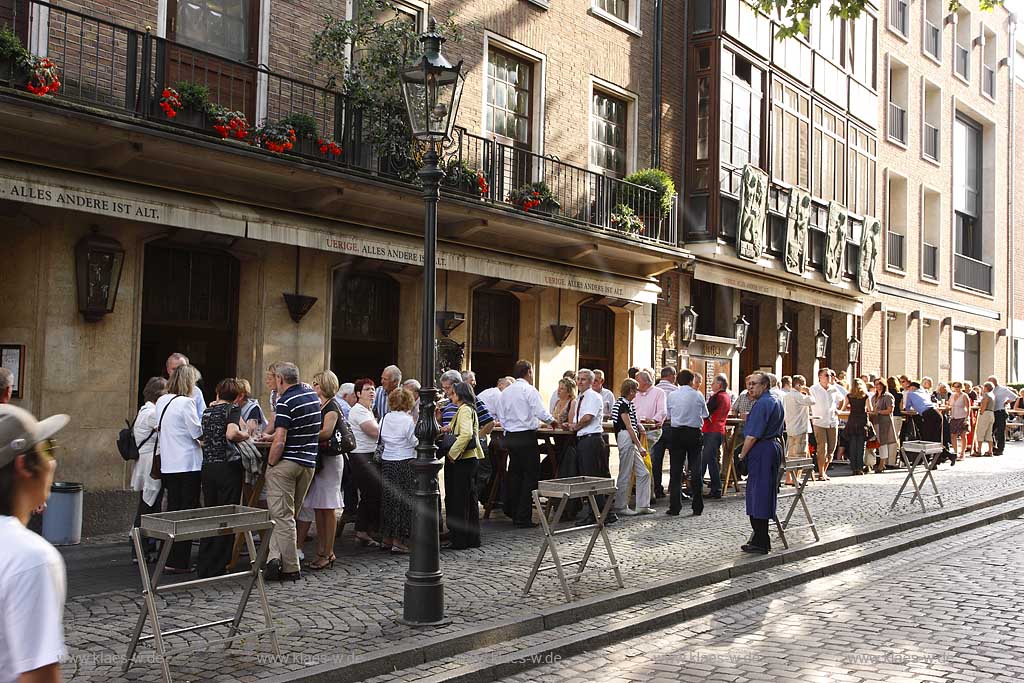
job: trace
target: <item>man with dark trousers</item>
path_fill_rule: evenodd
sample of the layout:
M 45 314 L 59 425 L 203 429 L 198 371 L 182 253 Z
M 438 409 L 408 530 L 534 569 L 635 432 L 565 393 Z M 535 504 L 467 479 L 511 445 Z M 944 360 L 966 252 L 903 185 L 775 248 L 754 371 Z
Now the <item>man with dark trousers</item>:
M 602 420 L 604 414 L 602 395 L 593 389 L 594 372 L 588 369 L 580 369 L 577 373 L 577 384 L 578 394 L 574 411 L 570 416 L 570 429 L 576 433 L 576 443 L 579 471 L 582 476 L 599 477 L 608 477 Z M 596 520 L 592 509 L 588 509 L 586 517 L 578 523 L 581 525 L 595 524 Z M 605 496 L 595 496 L 598 508 L 602 510 L 605 503 Z M 610 511 L 605 521 L 606 525 L 617 521 L 616 515 Z
M 521 360 L 515 366 L 513 373 L 514 383 L 503 391 L 499 399 L 499 413 L 505 434 L 505 445 L 509 454 L 506 494 L 503 509 L 506 515 L 512 519 L 516 527 L 527 528 L 538 526 L 532 520 L 532 491 L 537 488 L 540 466 L 540 453 L 537 434 L 538 422 L 544 422 L 556 429 L 557 423 L 544 406 L 539 393 L 533 385 L 534 378 L 532 362 Z
M 709 415 L 704 398 L 693 386 L 694 374 L 688 370 L 682 370 L 678 376 L 679 388 L 672 392 L 667 401 L 667 409 L 672 428 L 672 439 L 670 443 L 670 506 L 666 513 L 676 517 L 681 511 L 681 495 L 680 488 L 684 467 L 688 464 L 690 475 L 690 486 L 691 507 L 694 517 L 703 513 L 703 479 L 701 463 L 703 441 L 702 428 L 704 420 Z

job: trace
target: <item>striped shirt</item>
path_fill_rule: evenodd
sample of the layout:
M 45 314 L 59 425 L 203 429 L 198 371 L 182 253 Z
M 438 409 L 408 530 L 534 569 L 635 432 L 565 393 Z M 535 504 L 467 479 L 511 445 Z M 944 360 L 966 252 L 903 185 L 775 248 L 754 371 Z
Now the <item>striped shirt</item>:
M 486 404 L 477 396 L 476 403 L 476 407 L 479 425 L 481 428 L 494 421 L 494 419 L 490 413 Z M 459 407 L 453 402 L 449 402 L 443 408 L 441 414 L 441 426 L 443 427 L 449 424 L 454 418 Z
M 375 395 L 372 404 L 372 411 L 378 422 L 389 412 L 388 399 L 388 393 L 383 386 L 378 386 L 375 390 Z
M 626 420 L 628 419 L 635 433 L 639 436 L 638 422 L 635 407 L 632 402 L 628 400 L 624 397 L 620 397 L 613 407 L 611 412 L 611 416 L 614 423 L 614 430 L 617 433 L 626 429 Z
M 318 437 L 321 427 L 321 412 L 319 399 L 314 392 L 302 384 L 290 386 L 279 399 L 276 406 L 275 429 L 284 427 L 287 431 L 282 459 L 290 460 L 307 467 L 315 467 L 318 450 Z

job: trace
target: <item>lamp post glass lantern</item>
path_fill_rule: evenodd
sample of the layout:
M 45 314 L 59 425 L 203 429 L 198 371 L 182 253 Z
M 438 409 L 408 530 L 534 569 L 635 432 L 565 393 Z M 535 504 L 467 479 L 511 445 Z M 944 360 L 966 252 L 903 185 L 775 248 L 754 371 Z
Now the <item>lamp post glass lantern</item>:
M 829 340 L 829 336 L 824 329 L 820 329 L 815 337 L 815 348 L 816 358 L 823 359 L 826 357 L 828 340 Z
M 79 310 L 87 322 L 96 322 L 102 320 L 105 315 L 113 312 L 123 264 L 125 252 L 121 244 L 115 239 L 93 232 L 80 239 L 75 248 L 76 285 Z
M 400 79 L 413 139 L 427 147 L 418 174 L 422 184 L 425 207 L 424 237 L 423 302 L 421 337 L 421 367 L 420 412 L 415 431 L 418 442 L 414 467 L 417 479 L 413 509 L 409 565 L 404 588 L 403 622 L 414 625 L 438 625 L 444 623 L 444 582 L 440 567 L 439 526 L 438 514 L 440 497 L 437 476 L 443 464 L 437 457 L 436 439 L 441 431 L 434 416 L 438 392 L 435 385 L 436 250 L 437 234 L 437 206 L 444 172 L 440 167 L 439 151 L 451 135 L 459 104 L 464 78 L 461 61 L 453 67 L 439 51 L 444 39 L 437 31 L 436 22 L 431 18 L 428 30 L 419 37 L 423 52 L 417 60 L 406 65 L 401 72 Z
M 734 335 L 736 339 L 736 347 L 737 351 L 744 351 L 746 347 L 748 332 L 750 324 L 741 313 L 734 322 Z
M 697 319 L 699 316 L 692 305 L 688 305 L 681 315 L 681 327 L 680 342 L 687 345 L 691 344 L 695 340 Z
M 861 342 L 855 335 L 849 338 L 848 343 L 848 351 L 849 361 L 851 365 L 856 365 L 859 360 L 859 354 Z
M 791 328 L 784 321 L 779 327 L 777 333 L 777 350 L 779 355 L 784 355 L 789 352 L 789 348 L 791 333 Z

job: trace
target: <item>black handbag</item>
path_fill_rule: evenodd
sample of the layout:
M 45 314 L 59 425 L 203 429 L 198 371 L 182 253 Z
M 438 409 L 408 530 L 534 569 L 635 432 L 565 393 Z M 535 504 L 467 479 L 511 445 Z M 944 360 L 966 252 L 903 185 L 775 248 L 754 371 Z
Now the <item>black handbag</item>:
M 449 432 L 442 434 L 438 447 L 438 457 L 443 458 L 447 458 L 451 449 L 454 445 L 458 437 L 456 434 Z M 475 433 L 463 452 L 474 451 L 479 447 L 479 441 L 477 433 Z M 477 426 L 476 417 L 474 413 L 474 426 Z M 453 416 L 453 423 L 455 419 Z

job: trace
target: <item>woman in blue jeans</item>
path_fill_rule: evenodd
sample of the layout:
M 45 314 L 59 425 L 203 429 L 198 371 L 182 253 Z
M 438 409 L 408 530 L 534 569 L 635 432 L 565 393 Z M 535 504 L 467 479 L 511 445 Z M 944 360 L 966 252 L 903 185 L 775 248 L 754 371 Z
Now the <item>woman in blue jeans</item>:
M 861 475 L 869 471 L 864 462 L 868 420 L 867 413 L 870 409 L 870 402 L 864 382 L 860 378 L 855 378 L 842 408 L 849 411 L 845 429 L 848 442 L 847 451 L 853 475 Z

